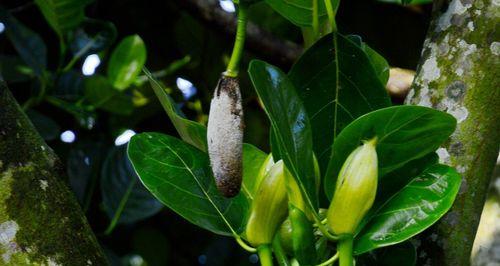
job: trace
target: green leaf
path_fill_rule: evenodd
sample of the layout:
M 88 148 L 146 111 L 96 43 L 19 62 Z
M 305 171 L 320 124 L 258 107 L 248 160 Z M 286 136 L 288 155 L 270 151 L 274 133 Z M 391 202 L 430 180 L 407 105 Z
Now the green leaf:
M 132 101 L 132 97 L 124 92 L 118 91 L 114 89 L 106 78 L 102 76 L 96 75 L 85 80 L 85 97 L 88 102 L 95 108 L 99 108 L 115 114 L 122 115 L 129 115 L 134 111 L 134 106 Z
M 153 89 L 160 102 L 170 119 L 180 136 L 183 140 L 192 145 L 203 151 L 207 151 L 206 134 L 206 127 L 198 122 L 192 121 L 184 117 L 184 116 L 175 106 L 175 104 L 171 98 L 166 92 L 162 85 L 157 81 L 155 79 L 148 70 L 144 67 L 144 72 L 148 78 Z
M 377 152 L 379 164 L 379 178 L 411 161 L 422 157 L 435 150 L 455 131 L 456 121 L 454 117 L 446 113 L 429 108 L 417 106 L 395 106 L 378 110 L 367 114 L 357 119 L 346 127 L 337 137 L 333 145 L 332 157 L 325 175 L 325 192 L 330 199 L 332 197 L 337 177 L 341 167 L 350 153 L 364 140 L 372 139 L 375 135 L 378 139 L 377 146 Z
M 249 208 L 249 204 L 243 193 L 231 199 L 225 198 L 218 192 L 211 171 L 207 154 L 192 146 L 176 138 L 158 133 L 141 133 L 133 137 L 129 144 L 128 153 L 133 165 L 141 180 L 151 193 L 167 206 L 174 211 L 192 223 L 215 233 L 223 235 L 235 235 L 244 230 L 245 222 L 245 216 Z
M 84 8 L 90 2 L 87 0 L 35 0 L 35 2 L 50 26 L 53 28 L 58 35 L 62 36 L 62 34 L 68 31 L 77 27 L 84 19 Z
M 375 250 L 369 253 L 362 254 L 362 255 L 356 258 L 356 265 L 361 266 L 371 266 L 375 265 L 380 266 L 415 266 L 417 257 L 415 246 L 411 242 L 410 240 L 394 245 L 388 247 Z
M 380 54 L 363 42 L 361 37 L 357 35 L 348 35 L 347 37 L 358 45 L 366 54 L 370 60 L 371 64 L 378 76 L 380 81 L 383 85 L 387 84 L 389 77 L 390 71 L 390 67 L 387 61 Z
M 312 27 L 313 23 L 313 2 L 310 0 L 264 0 L 270 6 L 277 12 L 294 24 L 300 27 Z M 323 0 L 318 0 L 318 16 L 320 20 L 325 19 L 327 15 L 326 9 Z M 335 2 L 338 3 L 338 1 Z
M 423 157 L 414 160 L 407 163 L 403 166 L 383 176 L 379 177 L 376 198 L 375 202 L 373 206 L 380 206 L 384 203 L 397 192 L 401 190 L 405 186 L 412 181 L 415 177 L 419 175 L 426 169 L 434 164 L 438 163 L 438 158 L 437 154 L 433 152 Z
M 255 188 L 255 182 L 260 169 L 267 157 L 267 154 L 262 151 L 253 145 L 244 143 L 243 146 L 243 178 L 242 191 L 246 196 L 249 200 L 253 200 Z
M 5 31 L 14 48 L 27 65 L 33 69 L 34 73 L 38 76 L 42 76 L 47 64 L 47 48 L 41 37 L 36 33 L 21 23 L 4 9 L 0 8 L 0 19 L 5 25 Z
M 315 178 L 313 162 L 312 141 L 311 127 L 307 113 L 293 85 L 286 75 L 279 69 L 262 61 L 255 60 L 250 63 L 249 70 L 250 78 L 257 93 L 263 104 L 265 110 L 270 120 L 276 143 L 279 147 L 279 153 L 276 158 L 281 157 L 287 168 L 292 174 L 296 180 L 303 195 L 306 204 L 313 210 L 317 209 L 318 203 L 317 195 L 315 187 Z M 273 147 L 273 156 L 275 152 L 275 147 Z
M 119 90 L 124 90 L 130 86 L 135 81 L 146 61 L 147 54 L 146 47 L 142 39 L 137 35 L 131 35 L 123 39 L 113 51 L 108 66 L 108 78 L 113 86 Z
M 369 112 L 391 105 L 390 99 L 371 64 L 370 58 L 358 44 L 339 34 L 337 35 L 338 51 L 338 70 L 335 61 L 333 35 L 330 34 L 322 38 L 306 51 L 294 65 L 289 74 L 290 79 L 295 86 L 310 118 L 313 135 L 314 149 L 322 174 L 326 170 L 331 154 L 331 147 L 334 140 L 334 136 L 339 134 L 342 129 L 358 117 Z M 336 75 L 340 77 L 337 87 Z
M 361 254 L 374 249 L 399 243 L 408 239 L 426 229 L 440 219 L 451 207 L 460 188 L 461 178 L 454 168 L 447 166 L 437 164 L 429 168 L 407 185 L 387 202 L 373 217 L 359 234 L 355 238 L 354 250 L 355 254 Z
M 161 210 L 163 206 L 151 195 L 139 181 L 138 177 L 133 168 L 127 156 L 127 152 L 126 145 L 121 145 L 110 149 L 101 169 L 101 178 L 100 183 L 104 209 L 107 215 L 112 221 L 110 227 L 108 227 L 108 233 L 117 224 L 124 224 L 133 223 L 151 216 L 155 214 Z
M 51 118 L 36 111 L 30 108 L 26 113 L 30 120 L 44 140 L 53 140 L 59 137 L 60 130 L 60 126 Z
M 289 204 L 289 212 L 292 229 L 292 242 L 293 250 L 295 257 L 300 264 L 301 265 L 316 265 L 317 255 L 315 245 L 315 239 L 313 231 L 313 227 L 311 223 L 306 216 L 302 211 L 291 204 Z

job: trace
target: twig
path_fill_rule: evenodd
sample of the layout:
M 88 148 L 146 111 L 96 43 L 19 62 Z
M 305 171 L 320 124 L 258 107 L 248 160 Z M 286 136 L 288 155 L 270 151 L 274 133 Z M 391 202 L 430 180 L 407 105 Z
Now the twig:
M 262 29 L 253 23 L 249 22 L 247 26 L 247 46 L 250 51 L 263 56 L 274 62 L 287 65 L 291 65 L 302 52 L 302 47 L 290 41 L 280 39 L 268 32 Z M 224 31 L 229 34 L 235 34 L 237 19 L 235 14 L 229 13 L 221 9 L 217 0 L 174 0 L 180 7 L 189 11 L 194 16 Z

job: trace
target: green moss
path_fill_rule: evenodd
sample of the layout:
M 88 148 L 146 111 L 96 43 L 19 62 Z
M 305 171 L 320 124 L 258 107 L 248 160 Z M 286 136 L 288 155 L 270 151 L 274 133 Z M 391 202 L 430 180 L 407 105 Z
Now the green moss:
M 7 222 L 16 224 L 15 238 L 10 242 L 0 247 L 0 256 L 10 252 L 10 260 L 8 264 L 0 257 L 0 265 L 107 265 L 107 261 L 73 195 L 62 181 L 63 170 L 54 153 L 43 141 L 5 86 L 0 81 L 0 105 L 3 109 L 0 113 L 0 166 L 0 225 Z

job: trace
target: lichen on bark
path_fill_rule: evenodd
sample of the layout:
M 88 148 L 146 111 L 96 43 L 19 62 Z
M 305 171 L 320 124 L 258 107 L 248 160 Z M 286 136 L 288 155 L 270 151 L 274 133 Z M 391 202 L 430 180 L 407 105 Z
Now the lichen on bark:
M 40 137 L 31 123 L 15 101 L 4 83 L 0 79 L 0 265 L 107 265 L 106 259 L 79 206 L 63 180 L 63 169 L 58 159 L 54 153 Z
M 434 6 L 434 16 L 423 49 L 421 62 L 412 88 L 406 100 L 407 104 L 422 105 L 448 112 L 456 118 L 458 123 L 457 129 L 445 145 L 437 151 L 441 161 L 456 167 L 463 177 L 461 189 L 453 207 L 447 215 L 425 235 L 419 249 L 421 263 L 429 265 L 469 265 L 470 255 L 486 194 L 498 153 L 500 132 L 499 120 L 500 116 L 500 63 L 496 44 L 500 39 L 498 28 L 500 20 L 500 9 L 499 2 L 495 0 L 453 0 L 447 5 L 442 1 L 435 1 Z

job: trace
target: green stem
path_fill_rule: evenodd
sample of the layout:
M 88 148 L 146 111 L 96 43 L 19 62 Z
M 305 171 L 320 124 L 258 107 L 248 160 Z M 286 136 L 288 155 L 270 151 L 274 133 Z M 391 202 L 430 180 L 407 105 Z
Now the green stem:
M 95 42 L 95 40 L 91 40 L 93 41 L 88 42 L 84 47 L 75 54 L 70 61 L 63 69 L 62 71 L 65 72 L 69 71 L 79 59 L 91 49 Z
M 260 245 L 257 249 L 260 261 L 261 262 L 261 266 L 273 266 L 273 262 L 271 250 L 269 245 L 267 244 L 263 245 Z
M 339 241 L 337 247 L 337 249 L 339 253 L 339 266 L 353 266 L 353 237 L 350 236 Z
M 324 0 L 325 5 L 328 17 L 329 24 L 331 25 L 332 29 L 333 32 L 337 32 L 337 28 L 335 20 L 336 7 L 334 8 L 332 4 L 331 0 Z
M 319 24 L 318 5 L 318 0 L 313 0 L 312 12 L 313 21 L 312 22 L 313 30 L 314 40 L 317 40 L 319 35 Z
M 227 69 L 224 73 L 225 76 L 232 77 L 237 77 L 239 70 L 239 65 L 243 52 L 246 35 L 247 17 L 247 8 L 244 4 L 240 4 L 238 10 L 238 22 L 235 41 L 232 53 Z
M 240 246 L 244 249 L 249 252 L 254 253 L 258 250 L 254 248 L 249 245 L 243 241 L 239 235 L 234 235 L 235 239 Z
M 58 33 L 59 47 L 59 61 L 57 71 L 58 73 L 61 69 L 62 65 L 64 61 L 64 59 L 66 52 L 66 46 L 64 38 L 65 37 L 61 36 L 63 35 Z
M 113 230 L 117 224 L 125 206 L 134 187 L 136 183 L 136 179 L 134 178 L 130 183 L 123 197 L 120 202 L 118 207 L 108 227 L 103 234 L 107 235 L 111 234 Z
M 338 252 L 333 255 L 335 256 L 333 256 L 326 261 L 323 262 L 317 265 L 318 266 L 325 266 L 332 265 L 339 257 L 339 252 Z

